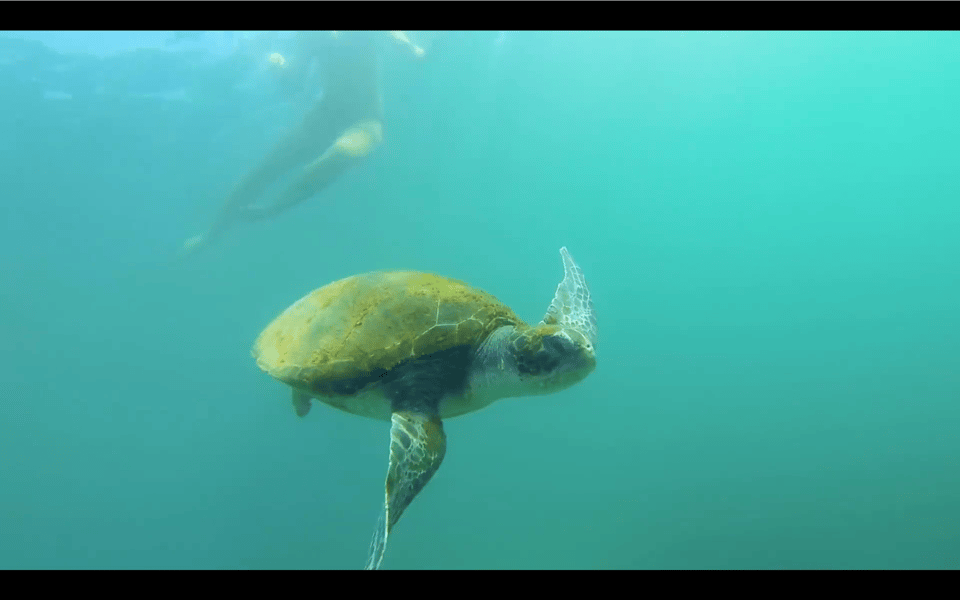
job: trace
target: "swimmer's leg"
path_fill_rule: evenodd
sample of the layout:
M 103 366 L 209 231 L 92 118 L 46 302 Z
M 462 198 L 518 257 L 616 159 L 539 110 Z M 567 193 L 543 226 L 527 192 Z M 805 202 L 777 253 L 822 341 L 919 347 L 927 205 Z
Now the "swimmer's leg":
M 257 165 L 238 182 L 224 201 L 223 205 L 214 222 L 207 232 L 189 238 L 182 245 L 180 256 L 192 254 L 207 245 L 235 223 L 270 216 L 274 212 L 261 209 L 253 203 L 272 184 L 290 169 L 308 160 L 321 152 L 335 135 L 337 130 L 332 128 L 331 109 L 326 101 L 322 100 L 307 116 L 300 126 L 282 139 Z
M 363 161 L 382 141 L 383 133 L 383 122 L 378 119 L 365 119 L 345 130 L 321 156 L 304 168 L 302 174 L 282 193 L 272 205 L 264 207 L 250 206 L 242 212 L 244 218 L 250 220 L 272 217 L 300 203 L 323 190 L 346 171 Z

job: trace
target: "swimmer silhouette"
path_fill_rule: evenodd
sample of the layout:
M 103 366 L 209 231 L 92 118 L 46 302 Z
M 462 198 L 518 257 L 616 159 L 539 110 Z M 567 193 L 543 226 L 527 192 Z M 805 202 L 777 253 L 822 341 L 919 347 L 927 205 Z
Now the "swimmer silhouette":
M 310 61 L 316 59 L 322 80 L 323 94 L 297 127 L 288 134 L 249 172 L 236 184 L 225 200 L 213 224 L 206 232 L 187 239 L 182 246 L 181 255 L 190 255 L 207 245 L 237 223 L 255 221 L 273 217 L 315 195 L 328 186 L 347 170 L 359 164 L 382 142 L 384 119 L 382 94 L 379 85 L 379 65 L 376 48 L 378 36 L 387 35 L 418 59 L 426 53 L 401 31 L 388 32 L 300 32 L 297 37 L 298 61 L 303 70 Z M 269 204 L 257 203 L 265 190 L 285 173 L 302 164 L 306 164 L 295 180 Z M 276 69 L 289 69 L 292 63 L 278 53 L 272 53 L 268 59 Z

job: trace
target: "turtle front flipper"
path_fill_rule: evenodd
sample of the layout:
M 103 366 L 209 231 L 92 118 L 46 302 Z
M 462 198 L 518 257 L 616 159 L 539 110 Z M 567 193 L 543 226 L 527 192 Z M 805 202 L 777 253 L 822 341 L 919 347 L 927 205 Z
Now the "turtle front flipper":
M 565 273 L 564 278 L 558 286 L 555 296 L 548 310 L 541 323 L 558 325 L 564 328 L 580 332 L 593 347 L 597 345 L 597 325 L 596 316 L 590 294 L 582 269 L 574 261 L 566 247 L 562 247 L 560 251 L 564 266 Z
M 371 545 L 365 569 L 377 569 L 381 563 L 390 532 L 406 508 L 424 487 L 438 469 L 445 455 L 446 438 L 441 421 L 438 416 L 406 411 L 397 411 L 392 414 L 392 421 L 389 468 L 386 480 L 384 506 Z

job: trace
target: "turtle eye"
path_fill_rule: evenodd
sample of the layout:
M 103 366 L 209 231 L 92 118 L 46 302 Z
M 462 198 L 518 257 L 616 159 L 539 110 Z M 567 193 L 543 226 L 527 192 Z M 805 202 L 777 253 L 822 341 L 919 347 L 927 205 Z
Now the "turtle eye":
M 571 358 L 581 353 L 577 343 L 562 333 L 543 337 L 543 360 L 546 364 L 546 370 L 554 370 L 559 364 L 567 362 Z
M 569 341 L 565 337 L 558 335 L 551 335 L 543 337 L 543 346 L 545 351 L 551 355 L 557 356 L 566 353 L 571 349 Z

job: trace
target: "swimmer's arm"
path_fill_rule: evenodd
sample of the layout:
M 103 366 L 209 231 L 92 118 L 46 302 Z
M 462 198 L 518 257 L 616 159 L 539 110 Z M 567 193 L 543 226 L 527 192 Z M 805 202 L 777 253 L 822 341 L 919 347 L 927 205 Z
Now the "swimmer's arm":
M 412 54 L 418 58 L 425 56 L 425 50 L 421 47 L 413 43 L 406 34 L 404 31 L 389 31 L 391 38 L 399 44 L 409 50 Z
M 413 43 L 404 31 L 389 31 L 390 37 L 400 46 L 404 48 L 417 58 L 420 58 L 424 56 L 426 52 L 423 48 Z M 341 32 L 337 31 L 330 31 L 329 35 L 332 40 L 340 40 Z

